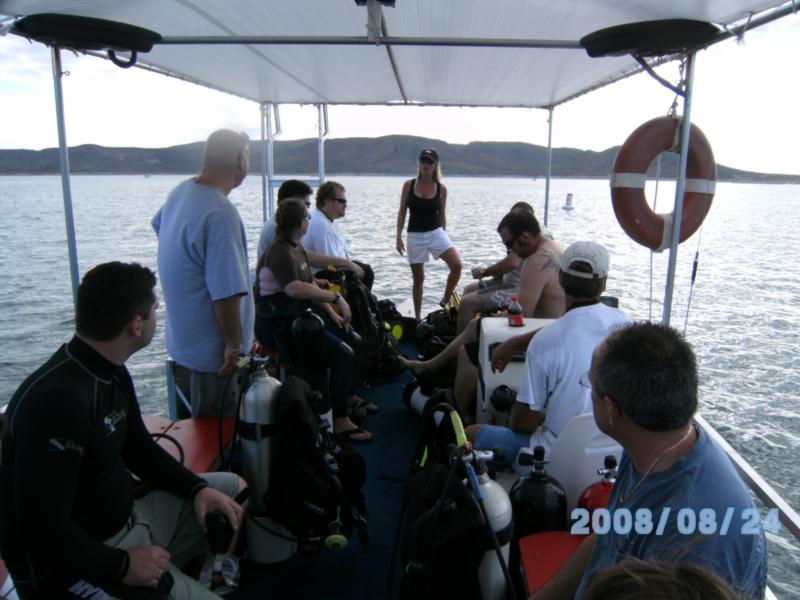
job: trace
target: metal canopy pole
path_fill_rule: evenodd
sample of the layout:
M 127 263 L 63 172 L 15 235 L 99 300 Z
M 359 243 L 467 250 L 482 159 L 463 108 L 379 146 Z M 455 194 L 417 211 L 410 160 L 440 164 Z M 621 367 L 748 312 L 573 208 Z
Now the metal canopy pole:
M 324 145 L 325 139 L 328 133 L 328 122 L 327 105 L 321 104 L 318 107 L 318 171 L 319 185 L 325 182 L 325 166 Z
M 274 148 L 273 150 L 274 137 L 272 123 L 272 104 L 266 105 L 265 103 L 264 122 L 266 130 L 267 143 L 266 154 L 267 152 L 266 171 L 266 175 L 268 186 L 268 208 L 265 220 L 272 217 L 275 211 L 274 194 Z
M 71 194 L 68 152 L 65 128 L 62 85 L 61 87 L 62 68 L 59 47 L 55 46 L 50 49 L 54 83 L 54 93 L 56 108 L 57 125 L 59 144 L 59 152 L 64 210 L 73 298 L 73 302 L 77 304 L 77 291 L 80 279 L 77 253 L 75 229 Z
M 690 53 L 687 58 L 686 67 L 684 105 L 683 116 L 680 124 L 681 130 L 679 164 L 676 186 L 673 223 L 664 300 L 662 319 L 662 325 L 669 325 L 670 321 L 678 248 L 680 236 L 685 185 L 691 122 L 691 115 L 695 53 Z
M 550 184 L 552 160 L 552 129 L 554 108 L 550 107 L 548 110 L 548 140 L 547 163 L 545 189 L 544 225 L 546 227 L 548 226 L 549 210 Z
M 263 101 L 260 105 L 260 122 L 261 142 L 260 146 L 261 168 L 262 196 L 262 220 L 265 221 L 268 219 L 267 206 L 268 190 L 267 179 L 267 156 L 266 125 L 266 113 L 269 107 Z

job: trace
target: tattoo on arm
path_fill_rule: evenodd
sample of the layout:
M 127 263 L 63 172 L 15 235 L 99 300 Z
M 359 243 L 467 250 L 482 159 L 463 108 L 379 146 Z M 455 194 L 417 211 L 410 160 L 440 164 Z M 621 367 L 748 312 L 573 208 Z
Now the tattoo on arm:
M 560 263 L 553 254 L 548 254 L 546 260 L 542 266 L 541 269 L 542 272 L 551 269 L 556 269 L 560 268 Z

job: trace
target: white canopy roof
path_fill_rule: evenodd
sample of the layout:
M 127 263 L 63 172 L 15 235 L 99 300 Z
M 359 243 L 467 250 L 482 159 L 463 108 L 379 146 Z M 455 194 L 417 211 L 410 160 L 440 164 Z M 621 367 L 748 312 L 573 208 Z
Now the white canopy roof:
M 605 27 L 655 19 L 686 18 L 705 21 L 731 28 L 746 23 L 749 15 L 762 13 L 787 3 L 776 0 L 495 0 L 396 0 L 396 7 L 382 7 L 382 36 L 377 44 L 367 38 L 368 9 L 347 0 L 0 0 L 0 15 L 21 16 L 47 12 L 86 16 L 123 22 L 157 31 L 166 42 L 139 56 L 139 64 L 259 102 L 327 104 L 376 104 L 411 103 L 427 105 L 551 107 L 639 70 L 632 57 L 590 58 L 578 44 L 579 38 Z M 226 44 L 171 43 L 209 37 Z M 228 43 L 244 36 L 268 43 L 233 44 Z

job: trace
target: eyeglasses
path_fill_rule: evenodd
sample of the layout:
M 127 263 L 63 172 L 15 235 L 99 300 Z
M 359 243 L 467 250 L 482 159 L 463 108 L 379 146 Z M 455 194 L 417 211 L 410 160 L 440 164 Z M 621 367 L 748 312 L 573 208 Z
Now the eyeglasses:
M 587 372 L 580 376 L 579 381 L 580 385 L 585 388 L 589 390 L 591 390 L 593 386 L 589 377 L 589 373 Z
M 514 244 L 520 236 L 518 234 L 517 236 L 513 236 L 510 240 L 504 241 L 503 242 L 506 248 L 510 249 Z
M 348 201 L 347 200 L 346 198 L 334 198 L 335 201 L 341 204 L 346 206 Z
M 420 163 L 432 165 L 436 164 L 436 163 L 433 159 L 425 157 L 424 157 L 419 160 Z

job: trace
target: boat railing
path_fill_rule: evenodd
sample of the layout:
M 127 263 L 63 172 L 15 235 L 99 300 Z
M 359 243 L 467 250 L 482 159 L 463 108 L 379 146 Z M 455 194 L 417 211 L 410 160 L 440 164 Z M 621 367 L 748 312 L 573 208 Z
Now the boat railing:
M 760 500 L 769 508 L 778 509 L 780 522 L 796 540 L 800 542 L 800 517 L 772 486 L 759 475 L 756 471 L 702 416 L 696 415 L 695 420 L 712 439 L 724 450 L 744 481 Z

